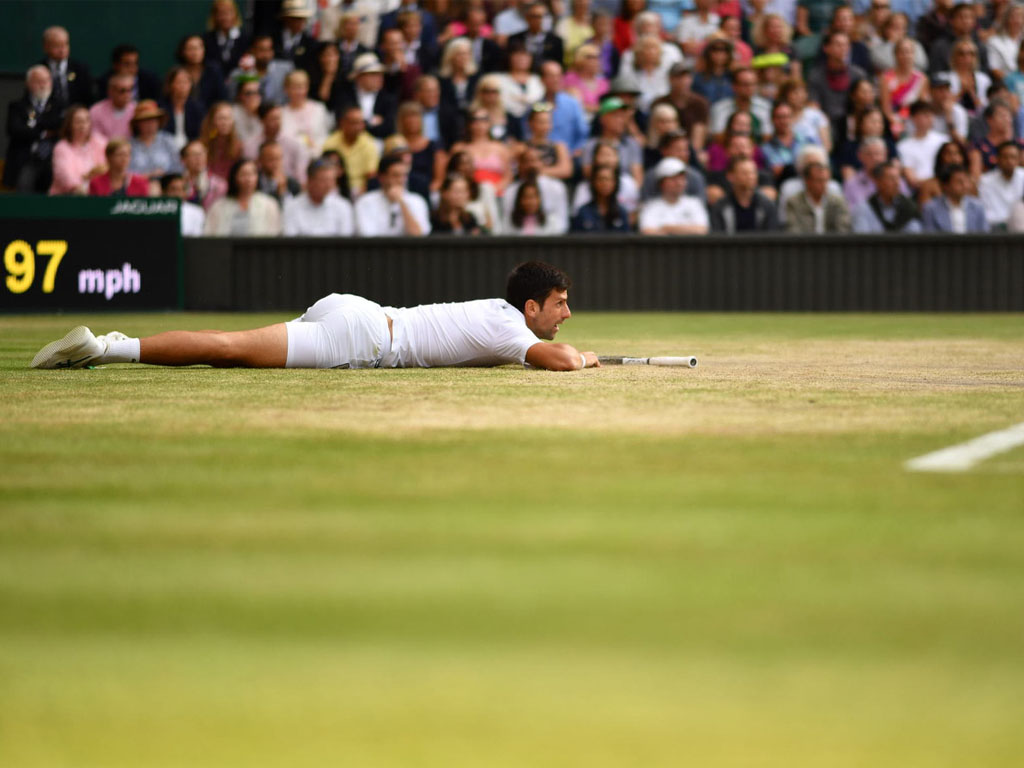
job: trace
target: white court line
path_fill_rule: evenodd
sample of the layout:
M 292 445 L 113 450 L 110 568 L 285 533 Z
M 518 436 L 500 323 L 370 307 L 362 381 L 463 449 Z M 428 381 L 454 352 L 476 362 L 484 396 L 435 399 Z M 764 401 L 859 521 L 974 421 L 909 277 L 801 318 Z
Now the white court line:
M 904 466 L 911 471 L 950 472 L 961 472 L 969 470 L 978 463 L 992 456 L 1008 451 L 1017 446 L 1024 444 L 1024 422 L 1005 429 L 989 433 L 969 441 L 930 453 L 907 461 Z

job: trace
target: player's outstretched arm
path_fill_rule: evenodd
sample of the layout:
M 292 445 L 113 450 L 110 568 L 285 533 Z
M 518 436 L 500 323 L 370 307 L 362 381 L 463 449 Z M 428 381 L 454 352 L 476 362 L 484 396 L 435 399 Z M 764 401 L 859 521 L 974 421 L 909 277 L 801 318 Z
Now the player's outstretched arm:
M 539 342 L 527 349 L 526 362 L 535 367 L 555 371 L 565 371 L 578 370 L 584 367 L 600 367 L 600 363 L 595 353 L 591 351 L 581 352 L 572 346 L 564 343 L 551 343 Z

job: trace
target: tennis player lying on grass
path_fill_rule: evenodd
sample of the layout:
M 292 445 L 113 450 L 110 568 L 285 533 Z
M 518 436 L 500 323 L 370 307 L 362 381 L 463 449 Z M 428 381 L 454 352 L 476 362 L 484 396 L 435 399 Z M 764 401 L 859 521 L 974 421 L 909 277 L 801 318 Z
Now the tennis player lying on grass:
M 581 352 L 567 344 L 548 344 L 537 339 L 553 340 L 561 323 L 571 316 L 566 293 L 572 283 L 564 271 L 541 262 L 533 261 L 518 265 L 508 277 L 506 298 L 426 305 L 409 308 L 384 307 L 352 294 L 332 294 L 316 302 L 297 320 L 246 331 L 173 331 L 139 339 L 116 332 L 97 337 L 84 325 L 72 329 L 66 336 L 45 346 L 32 360 L 32 368 L 80 368 L 92 365 L 135 362 L 171 366 L 206 364 L 219 367 L 282 368 L 343 368 L 485 366 L 524 362 L 538 368 L 561 371 L 601 366 L 595 352 Z

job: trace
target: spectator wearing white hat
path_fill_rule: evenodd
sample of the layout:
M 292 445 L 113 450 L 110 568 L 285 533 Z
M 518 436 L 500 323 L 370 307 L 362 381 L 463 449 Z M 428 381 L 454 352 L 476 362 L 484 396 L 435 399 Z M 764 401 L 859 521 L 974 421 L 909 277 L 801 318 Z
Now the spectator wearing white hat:
M 395 132 L 395 119 L 398 105 L 396 97 L 384 90 L 384 68 L 377 56 L 372 53 L 365 53 L 356 58 L 350 76 L 350 82 L 344 96 L 342 107 L 337 111 L 341 115 L 349 106 L 356 106 L 360 108 L 368 131 L 374 138 L 383 139 Z
M 671 235 L 706 234 L 710 225 L 707 211 L 699 199 L 685 195 L 686 181 L 686 164 L 677 158 L 667 157 L 661 160 L 655 168 L 659 186 L 659 196 L 645 203 L 640 213 L 639 228 L 642 235 Z

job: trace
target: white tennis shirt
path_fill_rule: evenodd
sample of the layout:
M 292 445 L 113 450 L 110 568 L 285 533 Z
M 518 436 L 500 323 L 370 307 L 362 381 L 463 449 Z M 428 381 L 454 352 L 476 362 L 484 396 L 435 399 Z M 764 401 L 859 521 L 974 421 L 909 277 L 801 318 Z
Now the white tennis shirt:
M 484 299 L 465 302 L 422 305 L 409 308 L 383 307 L 394 323 L 391 351 L 381 360 L 381 367 L 418 367 L 487 366 L 525 362 L 527 350 L 540 340 L 526 327 L 524 315 L 502 299 Z

